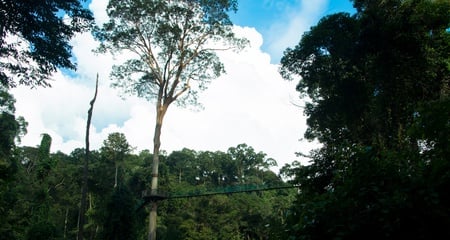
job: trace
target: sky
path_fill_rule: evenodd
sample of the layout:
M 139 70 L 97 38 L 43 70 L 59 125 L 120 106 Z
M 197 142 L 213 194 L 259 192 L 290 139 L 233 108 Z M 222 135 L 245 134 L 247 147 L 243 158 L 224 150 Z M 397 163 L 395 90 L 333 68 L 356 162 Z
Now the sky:
M 250 46 L 238 53 L 232 52 L 221 52 L 219 56 L 225 67 L 227 73 L 212 81 L 208 88 L 198 96 L 203 106 L 203 110 L 194 110 L 171 105 L 164 121 L 161 139 L 161 149 L 170 152 L 187 148 L 199 151 L 225 151 L 229 148 L 244 143 L 276 160 L 279 165 L 272 170 L 276 171 L 287 163 L 298 161 L 308 165 L 308 159 L 297 157 L 296 152 L 308 153 L 310 150 L 319 147 L 317 143 L 303 140 L 303 134 L 306 129 L 306 118 L 303 114 L 303 101 L 295 90 L 296 82 L 290 82 L 282 79 L 278 72 L 280 60 L 285 49 L 297 45 L 303 33 L 316 24 L 323 16 L 337 12 L 353 12 L 351 2 L 344 0 L 239 0 L 239 11 L 230 15 L 237 35 L 250 39 Z M 133 96 L 123 96 L 118 89 L 110 88 L 109 72 L 116 59 L 108 55 L 96 55 L 92 51 L 98 44 L 88 32 L 76 36 L 72 41 L 74 59 L 77 63 L 77 72 L 72 72 L 65 70 L 56 72 L 50 79 L 51 88 L 39 88 L 17 87 L 11 91 L 16 99 L 16 115 L 24 117 L 28 123 L 28 134 L 22 138 L 21 146 L 38 146 L 43 133 L 48 133 L 52 138 L 51 152 L 61 151 L 68 154 L 76 148 L 84 147 L 87 112 L 94 93 L 96 75 L 99 75 L 99 87 L 97 100 L 94 107 L 90 132 L 90 146 L 92 150 L 99 149 L 109 134 L 115 132 L 124 133 L 128 141 L 135 149 L 136 153 L 145 149 L 152 149 L 155 118 L 155 108 L 153 103 Z M 93 0 L 88 2 L 88 6 L 93 12 L 98 25 L 108 20 L 105 10 L 108 0 Z

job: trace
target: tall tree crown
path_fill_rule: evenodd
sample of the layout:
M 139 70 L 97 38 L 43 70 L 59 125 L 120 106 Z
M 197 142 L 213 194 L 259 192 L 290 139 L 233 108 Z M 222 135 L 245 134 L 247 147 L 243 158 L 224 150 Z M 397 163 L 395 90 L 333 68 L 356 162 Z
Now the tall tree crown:
M 353 0 L 357 14 L 339 13 L 324 17 L 304 35 L 295 48 L 286 50 L 280 72 L 287 79 L 300 78 L 297 89 L 304 96 L 308 96 L 305 111 L 308 127 L 305 136 L 310 139 L 317 139 L 323 144 L 320 149 L 311 151 L 311 164 L 306 166 L 296 166 L 292 172 L 288 166 L 282 171 L 288 175 L 295 174 L 295 183 L 301 186 L 290 220 L 291 236 L 296 239 L 325 239 L 337 238 L 350 239 L 366 238 L 369 231 L 373 239 L 396 239 L 401 238 L 426 239 L 450 235 L 444 226 L 448 225 L 450 200 L 448 192 L 450 165 L 448 160 L 450 127 L 449 117 L 450 55 L 450 2 L 446 0 Z
M 308 121 L 309 128 L 306 134 L 308 138 L 317 138 L 323 142 L 338 141 L 348 139 L 369 145 L 375 141 L 381 141 L 385 144 L 395 144 L 405 139 L 405 129 L 412 123 L 414 113 L 420 102 L 441 99 L 448 95 L 449 78 L 450 40 L 450 18 L 448 1 L 405 1 L 390 0 L 386 1 L 353 1 L 358 11 L 353 17 L 343 12 L 325 17 L 318 24 L 305 33 L 299 44 L 293 49 L 288 49 L 282 60 L 281 74 L 287 79 L 297 76 L 301 77 L 296 89 L 311 99 L 304 111 L 309 116 Z
M 181 104 L 190 103 L 196 103 L 196 94 L 198 90 L 204 90 L 210 80 L 216 78 L 224 72 L 224 68 L 214 51 L 243 46 L 245 40 L 234 37 L 227 11 L 236 9 L 236 1 L 180 0 L 176 1 L 148 0 L 130 0 L 124 1 L 110 0 L 107 10 L 110 19 L 95 35 L 101 42 L 100 51 L 123 52 L 132 53 L 133 57 L 119 65 L 115 65 L 111 75 L 114 81 L 113 86 L 123 88 L 125 92 L 149 99 L 160 99 L 168 105 L 185 93 L 182 101 L 177 101 Z M 223 47 L 217 47 L 213 42 L 222 41 Z

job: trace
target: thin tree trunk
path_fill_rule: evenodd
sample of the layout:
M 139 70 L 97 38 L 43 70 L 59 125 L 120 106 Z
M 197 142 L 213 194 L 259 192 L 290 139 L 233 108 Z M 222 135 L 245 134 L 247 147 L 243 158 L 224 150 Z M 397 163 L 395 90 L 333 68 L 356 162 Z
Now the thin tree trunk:
M 63 239 L 67 239 L 67 230 L 68 220 L 69 208 L 66 208 L 66 211 L 64 225 L 64 232 Z
M 94 207 L 94 199 L 92 197 L 92 193 L 88 193 L 89 205 L 88 211 L 93 209 Z M 93 238 L 94 231 L 92 229 L 93 227 L 92 226 L 88 229 L 88 233 L 85 235 L 89 235 L 89 237 L 85 237 L 85 239 L 87 239 L 92 240 Z
M 155 129 L 153 142 L 154 142 L 153 154 L 152 171 L 151 195 L 156 195 L 158 192 L 158 178 L 159 158 L 159 154 L 161 143 L 160 139 L 163 120 L 169 104 L 162 104 L 160 100 L 157 105 L 157 109 Z M 157 207 L 158 205 L 156 201 L 151 203 L 151 210 L 149 216 L 149 231 L 148 240 L 156 240 L 157 213 Z
M 115 181 L 114 188 L 118 187 L 117 186 L 118 171 L 118 166 L 116 163 L 115 174 Z
M 77 240 L 83 240 L 84 236 L 85 213 L 86 211 L 86 201 L 88 189 L 88 184 L 87 186 L 88 178 L 89 156 L 90 151 L 89 148 L 89 132 L 94 104 L 96 100 L 98 89 L 98 74 L 97 74 L 95 91 L 93 99 L 90 102 L 90 107 L 88 111 L 88 116 L 87 121 L 85 141 L 86 146 L 85 153 L 85 157 L 83 173 L 83 177 L 82 190 L 80 207 L 79 214 L 78 223 L 78 227 Z

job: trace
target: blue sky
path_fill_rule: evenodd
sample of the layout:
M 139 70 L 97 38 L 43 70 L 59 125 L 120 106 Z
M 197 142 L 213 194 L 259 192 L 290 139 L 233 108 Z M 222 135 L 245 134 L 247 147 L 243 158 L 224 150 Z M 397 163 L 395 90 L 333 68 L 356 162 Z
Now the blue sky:
M 321 5 L 317 12 L 311 13 L 311 16 L 304 16 L 308 19 L 307 26 L 313 25 L 318 22 L 321 17 L 338 12 L 346 12 L 355 13 L 351 0 L 238 0 L 238 12 L 229 14 L 233 23 L 240 26 L 253 27 L 262 35 L 264 40 L 261 49 L 272 56 L 272 63 L 278 63 L 282 55 L 281 47 L 272 47 L 280 33 L 277 31 L 283 31 L 283 27 L 287 26 L 291 20 L 292 16 L 294 16 L 305 9 L 308 9 L 307 5 Z M 308 29 L 299 29 L 298 42 L 303 31 Z M 85 6 L 89 6 L 92 0 L 85 1 Z M 302 13 L 309 14 L 307 11 Z M 289 48 L 294 46 L 285 46 Z
M 238 12 L 230 14 L 233 23 L 243 26 L 253 26 L 261 33 L 266 33 L 270 28 L 271 24 L 275 21 L 283 20 L 286 16 L 285 12 L 294 11 L 297 9 L 301 8 L 302 1 L 298 0 L 239 0 Z M 328 0 L 326 9 L 323 11 L 322 15 L 332 14 L 338 12 L 353 12 L 354 10 L 350 0 Z M 308 1 L 314 2 L 314 0 L 310 0 Z
M 269 46 L 276 41 L 277 35 L 280 35 L 278 31 L 282 31 L 297 14 L 303 14 L 309 25 L 317 23 L 323 16 L 339 12 L 347 12 L 354 13 L 355 11 L 350 0 L 239 0 L 238 12 L 229 14 L 233 23 L 240 26 L 245 26 L 254 27 L 263 37 L 264 41 L 262 46 L 262 50 L 270 54 L 273 58 L 271 63 L 277 63 L 282 54 L 279 49 L 276 50 Z M 320 5 L 316 12 L 308 12 L 304 10 L 312 7 L 308 5 Z M 302 32 L 308 29 L 300 29 L 296 44 L 300 40 Z M 289 48 L 294 46 L 285 46 Z
M 276 160 L 280 167 L 295 160 L 306 163 L 307 159 L 296 157 L 296 152 L 308 153 L 308 151 L 317 147 L 317 143 L 301 140 L 306 128 L 306 119 L 299 105 L 304 105 L 304 101 L 295 90 L 296 83 L 283 80 L 278 72 L 280 59 L 285 49 L 297 45 L 303 33 L 316 24 L 323 16 L 343 11 L 349 12 L 353 11 L 350 0 L 240 0 L 238 13 L 231 15 L 236 34 L 250 40 L 250 46 L 238 53 L 231 51 L 218 53 L 227 73 L 211 83 L 206 91 L 199 94 L 199 100 L 204 106 L 203 111 L 193 111 L 171 106 L 166 116 L 162 134 L 162 149 L 168 152 L 188 148 L 198 151 L 225 151 L 229 148 L 244 143 Z M 95 87 L 95 76 L 99 73 L 99 93 L 95 105 L 90 134 L 91 149 L 100 148 L 104 140 L 111 132 L 121 132 L 125 134 L 129 143 L 139 151 L 152 148 L 155 113 L 153 104 L 134 96 L 121 97 L 118 89 L 112 88 L 108 77 L 112 66 L 119 60 L 123 60 L 130 56 L 121 55 L 114 58 L 108 55 L 97 55 L 92 52 L 98 45 L 89 32 L 75 37 L 71 42 L 73 46 L 73 56 L 78 65 L 77 72 L 59 71 L 51 77 L 52 88 L 39 88 L 30 90 L 26 87 L 18 87 L 12 91 L 17 100 L 16 107 L 18 116 L 23 116 L 28 122 L 28 133 L 22 140 L 22 144 L 28 146 L 39 145 L 42 133 L 48 133 L 52 138 L 52 151 L 60 151 L 68 153 L 79 147 L 84 147 L 86 113 Z M 92 10 L 98 24 L 108 20 L 105 11 L 108 0 L 90 0 L 86 5 Z

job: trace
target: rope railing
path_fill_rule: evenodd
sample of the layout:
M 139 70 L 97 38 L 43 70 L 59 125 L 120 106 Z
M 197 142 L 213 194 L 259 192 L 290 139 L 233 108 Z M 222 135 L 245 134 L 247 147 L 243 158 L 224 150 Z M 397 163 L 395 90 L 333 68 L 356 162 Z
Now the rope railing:
M 143 191 L 142 196 L 146 203 L 155 201 L 159 201 L 168 199 L 187 198 L 206 196 L 224 194 L 229 194 L 249 192 L 265 191 L 283 189 L 293 188 L 297 188 L 299 186 L 286 184 L 282 185 L 263 185 L 247 184 L 245 185 L 235 185 L 231 186 L 219 187 L 207 189 L 200 189 L 185 191 L 176 192 L 170 193 L 163 191 L 153 191 L 147 190 Z
M 279 185 L 262 185 L 249 184 L 245 185 L 237 185 L 221 187 L 199 190 L 201 189 L 192 190 L 184 192 L 179 192 L 169 193 L 165 191 L 155 190 L 157 191 L 146 190 L 142 192 L 143 201 L 137 210 L 141 209 L 150 202 L 159 201 L 170 199 L 189 198 L 206 196 L 226 194 L 227 195 L 238 193 L 265 191 L 284 189 L 294 188 L 298 188 L 298 185 L 291 185 L 287 184 Z
M 233 185 L 235 186 L 230 186 L 207 189 L 205 191 L 199 190 L 175 193 L 168 195 L 168 199 L 184 198 L 188 198 L 206 196 L 224 194 L 242 193 L 246 192 L 250 192 L 265 191 L 281 189 L 296 188 L 296 186 L 292 185 L 281 185 L 277 186 L 259 185 Z

